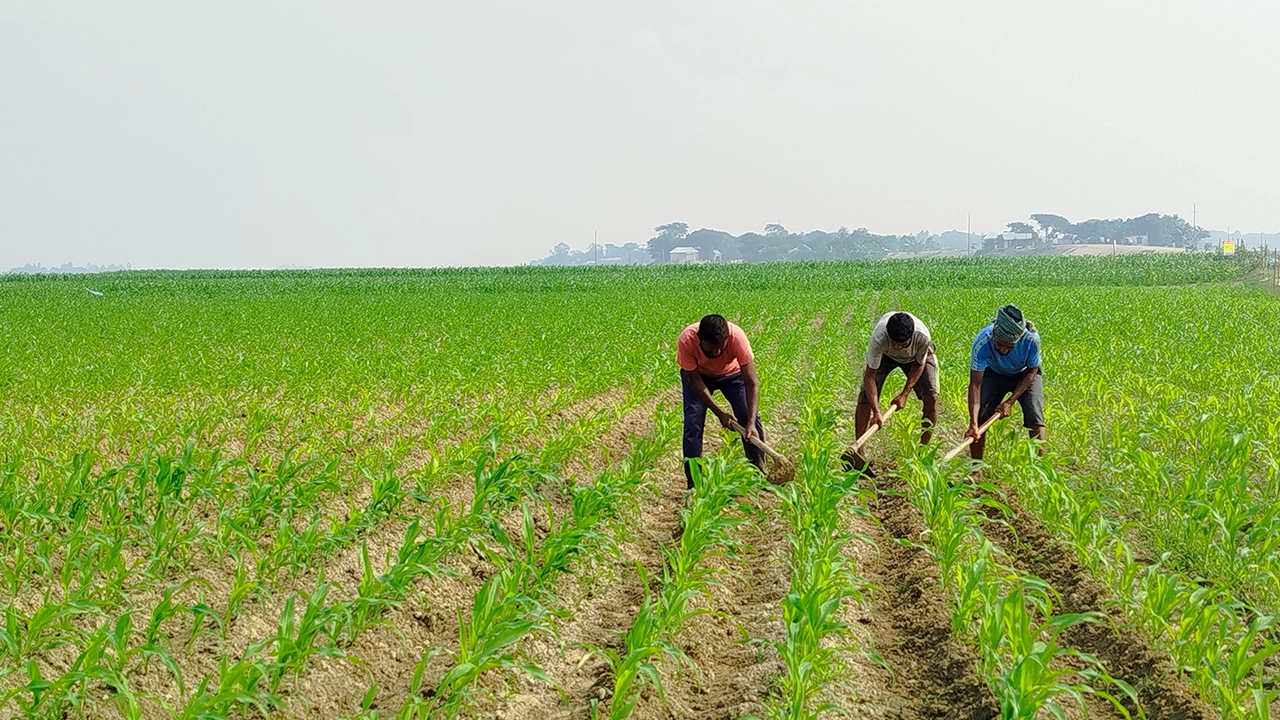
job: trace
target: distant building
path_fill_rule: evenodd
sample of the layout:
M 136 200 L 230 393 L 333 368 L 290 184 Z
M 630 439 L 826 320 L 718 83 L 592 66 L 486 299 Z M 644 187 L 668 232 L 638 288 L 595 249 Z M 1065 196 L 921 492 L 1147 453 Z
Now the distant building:
M 672 249 L 669 254 L 669 262 L 674 264 L 681 263 L 691 263 L 699 261 L 699 252 L 697 248 L 689 246 L 681 246 Z
M 1124 244 L 1129 245 L 1135 245 L 1144 246 L 1149 245 L 1148 235 L 1138 235 L 1126 236 L 1124 239 Z
M 970 256 L 970 251 L 962 249 L 944 249 L 942 250 L 902 251 L 890 252 L 886 254 L 885 259 L 917 259 L 940 258 L 960 258 Z
M 1002 250 L 1019 249 L 1033 246 L 1037 244 L 1037 236 L 1033 233 L 1023 233 L 1006 232 L 997 234 L 983 236 L 983 250 L 988 252 Z

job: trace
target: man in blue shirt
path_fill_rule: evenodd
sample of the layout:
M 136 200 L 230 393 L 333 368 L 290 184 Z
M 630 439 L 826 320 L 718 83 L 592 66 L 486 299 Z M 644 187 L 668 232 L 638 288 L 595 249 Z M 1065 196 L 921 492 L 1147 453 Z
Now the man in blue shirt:
M 965 437 L 974 439 L 969 449 L 974 460 L 983 459 L 986 437 L 978 435 L 978 428 L 994 414 L 1009 416 L 1015 398 L 1022 408 L 1024 425 L 1033 439 L 1046 440 L 1041 369 L 1040 339 L 1035 329 L 1015 305 L 1003 305 L 998 309 L 994 322 L 979 332 L 971 347 L 970 376 L 968 390 L 969 424 Z

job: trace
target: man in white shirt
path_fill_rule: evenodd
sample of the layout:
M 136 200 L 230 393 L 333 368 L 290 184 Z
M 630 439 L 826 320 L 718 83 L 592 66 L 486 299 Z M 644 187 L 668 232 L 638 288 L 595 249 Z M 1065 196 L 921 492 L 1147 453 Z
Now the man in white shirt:
M 909 395 L 913 390 L 923 404 L 923 430 L 920 443 L 926 444 L 930 441 L 937 418 L 937 401 L 939 390 L 937 361 L 930 333 L 924 323 L 908 312 L 890 312 L 882 316 L 873 328 L 865 360 L 865 367 L 855 415 L 856 436 L 860 437 L 871 424 L 883 425 L 883 416 L 879 408 L 879 394 L 889 373 L 900 367 L 906 376 L 906 383 L 901 392 L 892 399 L 890 404 L 901 410 L 906 404 Z

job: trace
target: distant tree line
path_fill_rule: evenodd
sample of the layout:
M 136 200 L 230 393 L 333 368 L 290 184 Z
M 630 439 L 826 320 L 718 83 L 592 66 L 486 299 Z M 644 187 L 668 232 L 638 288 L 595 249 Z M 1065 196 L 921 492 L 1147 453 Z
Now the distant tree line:
M 1209 237 L 1209 231 L 1194 227 L 1178 216 L 1152 213 L 1130 219 L 1090 219 L 1075 224 L 1060 215 L 1042 213 L 1031 215 L 1029 219 L 1035 224 L 1016 222 L 1008 224 L 1009 231 L 1016 233 L 1031 233 L 1044 242 L 1056 244 L 1123 242 L 1128 237 L 1145 237 L 1149 245 L 1180 247 L 1194 247 L 1201 241 Z
M 647 264 L 651 261 L 647 250 L 637 243 L 633 242 L 622 245 L 593 243 L 583 251 L 572 250 L 568 244 L 561 242 L 555 246 L 549 256 L 532 262 L 533 265 L 564 266 L 602 264 Z
M 944 250 L 982 250 L 984 236 L 952 230 L 936 235 L 924 230 L 912 235 L 880 235 L 861 228 L 851 230 L 792 232 L 779 224 L 766 224 L 762 233 L 750 232 L 740 235 L 706 228 L 690 231 L 687 223 L 673 222 L 654 227 L 655 234 L 643 246 L 637 243 L 593 245 L 582 251 L 573 250 L 565 243 L 557 244 L 548 257 L 532 262 L 537 265 L 639 264 L 669 262 L 672 250 L 684 247 L 695 248 L 700 261 L 751 262 L 806 260 L 879 259 L 893 253 Z M 1045 246 L 1081 243 L 1125 243 L 1128 238 L 1145 238 L 1145 244 L 1191 248 L 1210 236 L 1209 231 L 1195 228 L 1178 216 L 1153 213 L 1129 219 L 1091 219 L 1075 223 L 1060 215 L 1040 213 L 1029 216 L 1030 222 L 1019 221 L 1007 223 L 1008 232 L 1019 237 L 1019 246 Z
M 736 236 L 726 232 L 704 228 L 690 232 L 686 223 L 675 222 L 659 226 L 654 230 L 657 234 L 647 242 L 646 249 L 655 263 L 666 262 L 672 250 L 678 247 L 697 248 L 700 259 L 712 259 L 718 251 L 722 260 L 753 262 L 796 260 L 877 259 L 893 252 L 913 252 L 942 249 L 937 237 L 925 231 L 912 235 L 879 235 L 862 228 L 851 230 L 843 227 L 833 232 L 818 230 L 795 234 L 779 224 L 767 224 L 763 233 L 750 232 Z
M 99 266 L 91 263 L 86 266 L 76 266 L 68 262 L 60 266 L 44 267 L 38 264 L 28 264 L 8 270 L 6 274 L 86 274 L 122 271 L 132 269 L 131 264 L 120 265 L 114 264 Z
M 766 225 L 763 233 L 751 232 L 736 236 L 724 231 L 703 228 L 690 232 L 686 223 L 676 222 L 657 226 L 654 235 L 643 247 L 637 244 L 590 246 L 584 251 L 571 250 L 567 244 L 558 244 L 549 256 L 533 263 L 537 265 L 564 265 L 662 263 L 668 262 L 672 250 L 681 247 L 695 247 L 701 260 L 741 261 L 748 262 L 837 259 L 879 259 L 893 252 L 913 252 L 942 249 L 938 236 L 923 231 L 914 235 L 878 235 L 862 227 L 852 231 L 842 227 L 834 232 L 816 230 L 803 233 L 792 233 L 779 224 Z

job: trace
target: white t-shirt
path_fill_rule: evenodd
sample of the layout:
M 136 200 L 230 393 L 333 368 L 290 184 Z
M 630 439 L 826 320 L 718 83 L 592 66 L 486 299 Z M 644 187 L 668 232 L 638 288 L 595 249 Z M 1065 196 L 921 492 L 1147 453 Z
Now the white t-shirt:
M 866 356 L 866 365 L 873 369 L 878 369 L 884 355 L 901 364 L 907 364 L 915 362 L 924 362 L 935 351 L 929 330 L 926 325 L 913 315 L 906 313 L 912 318 L 914 325 L 913 335 L 907 345 L 901 349 L 894 347 L 888 335 L 887 326 L 890 317 L 899 311 L 893 311 L 883 315 L 873 328 Z

